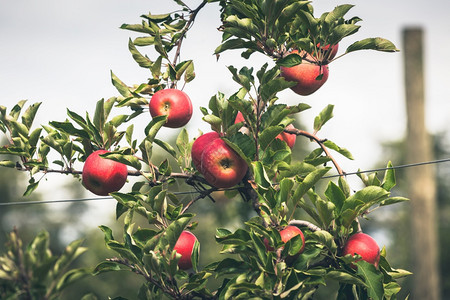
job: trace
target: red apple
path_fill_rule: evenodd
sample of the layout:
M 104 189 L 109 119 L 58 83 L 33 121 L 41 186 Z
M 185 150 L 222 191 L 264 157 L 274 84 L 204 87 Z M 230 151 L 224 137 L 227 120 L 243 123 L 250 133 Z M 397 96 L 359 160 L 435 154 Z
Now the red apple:
M 370 236 L 366 234 L 362 233 L 356 233 L 349 237 L 344 246 L 342 253 L 343 256 L 349 254 L 353 256 L 357 254 L 361 255 L 361 259 L 367 262 L 372 264 L 377 268 L 380 258 L 380 249 L 378 245 L 374 239 Z M 354 267 L 354 265 L 351 266 Z
M 290 226 L 287 226 L 283 229 L 280 232 L 281 239 L 283 243 L 286 243 L 291 239 L 297 235 L 300 235 L 302 240 L 302 246 L 298 253 L 302 253 L 304 249 L 305 245 L 305 239 L 303 233 L 297 226 L 293 226 L 289 225 Z M 273 248 L 268 244 L 268 240 L 264 238 L 264 241 L 265 245 L 268 250 L 273 251 Z
M 208 183 L 217 188 L 229 188 L 239 183 L 246 174 L 248 167 L 246 163 L 232 148 L 228 146 L 224 140 L 220 139 L 215 139 L 206 145 L 201 158 L 201 164 L 200 171 L 203 175 Z
M 294 147 L 296 139 L 296 134 L 293 134 L 287 133 L 283 131 L 283 132 L 279 134 L 276 138 L 284 141 L 291 149 Z M 291 124 L 288 124 L 290 125 L 286 126 L 286 129 L 291 130 L 296 128 Z
M 105 159 L 98 156 L 109 152 L 106 150 L 97 150 L 89 155 L 84 164 L 82 174 L 82 183 L 88 190 L 97 195 L 106 196 L 111 192 L 115 192 L 121 189 L 127 180 L 128 171 L 126 165 L 109 159 Z
M 245 122 L 245 120 L 242 113 L 239 111 L 238 112 L 236 116 L 235 123 L 236 125 L 236 123 Z
M 213 131 L 204 134 L 197 138 L 194 142 L 192 146 L 191 153 L 192 160 L 195 167 L 198 171 L 200 171 L 201 165 L 201 158 L 206 145 L 207 145 L 212 141 L 218 138 L 220 138 L 220 136 L 217 132 Z
M 195 235 L 188 231 L 183 231 L 179 237 L 174 247 L 174 250 L 182 256 L 178 262 L 178 267 L 183 270 L 187 270 L 191 268 L 192 268 L 192 262 L 191 258 L 195 243 L 198 242 L 198 241 Z
M 183 126 L 187 124 L 192 116 L 193 110 L 192 102 L 191 101 L 187 94 L 180 90 L 174 89 L 164 89 L 158 91 L 154 94 L 150 100 L 149 107 L 151 116 L 154 117 L 164 115 L 168 115 L 167 120 L 164 126 L 172 128 L 178 128 Z
M 281 76 L 285 78 L 288 81 L 294 81 L 298 84 L 290 88 L 296 93 L 304 96 L 312 94 L 316 91 L 327 81 L 329 73 L 328 65 L 321 66 L 315 63 L 310 62 L 306 60 L 307 59 L 313 60 L 312 56 L 308 55 L 304 60 L 303 58 L 302 63 L 292 67 L 280 67 L 281 72 Z M 318 76 L 323 76 L 318 80 Z
M 285 132 L 281 132 L 276 138 L 282 140 L 286 142 L 288 146 L 292 149 L 294 147 L 296 139 L 296 135 L 294 134 L 290 134 Z M 238 112 L 236 116 L 235 123 L 236 124 L 237 123 L 244 122 L 245 121 L 243 116 L 241 112 Z M 295 129 L 295 128 L 292 124 L 288 124 L 290 125 L 286 126 L 286 129 Z

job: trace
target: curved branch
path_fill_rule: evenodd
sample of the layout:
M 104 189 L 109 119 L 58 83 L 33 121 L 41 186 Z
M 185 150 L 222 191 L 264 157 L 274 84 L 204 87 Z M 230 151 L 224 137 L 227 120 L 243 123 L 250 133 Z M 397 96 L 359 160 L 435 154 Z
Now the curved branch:
M 330 158 L 332 162 L 340 176 L 344 176 L 346 174 L 337 162 L 335 158 L 332 156 L 329 150 L 323 143 L 327 140 L 325 139 L 321 139 L 314 134 L 308 132 L 303 130 L 295 129 L 284 129 L 284 132 L 291 134 L 292 134 L 308 137 L 308 138 L 313 140 L 319 145 L 326 155 L 326 156 Z
M 312 231 L 314 231 L 313 232 L 322 230 L 321 228 L 315 225 L 310 222 L 303 220 L 291 220 L 289 223 L 289 225 L 294 225 L 302 227 L 306 227 Z

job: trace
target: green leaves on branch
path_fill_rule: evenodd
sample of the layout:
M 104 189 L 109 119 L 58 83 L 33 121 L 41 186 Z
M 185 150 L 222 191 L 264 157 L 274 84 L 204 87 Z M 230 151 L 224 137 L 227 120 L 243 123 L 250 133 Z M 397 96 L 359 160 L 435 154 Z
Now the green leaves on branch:
M 298 56 L 286 56 L 286 53 L 293 49 L 304 50 L 312 55 L 319 61 L 326 64 L 330 61 L 330 51 L 322 50 L 325 45 L 335 45 L 345 38 L 356 33 L 360 27 L 357 23 L 361 21 L 359 17 L 344 18 L 354 5 L 346 4 L 336 6 L 332 11 L 323 13 L 320 17 L 315 17 L 307 1 L 292 0 L 284 1 L 263 1 L 249 0 L 245 1 L 235 0 L 223 1 L 222 25 L 220 29 L 223 33 L 222 44 L 216 48 L 215 53 L 218 54 L 228 50 L 243 49 L 242 56 L 248 58 L 252 53 L 257 52 L 263 53 L 277 60 L 277 65 L 289 67 L 300 63 L 302 59 Z M 347 48 L 346 53 L 366 49 L 388 52 L 394 52 L 399 50 L 389 41 L 381 38 L 369 38 L 356 42 Z
M 49 247 L 49 234 L 45 231 L 39 232 L 27 247 L 23 247 L 23 243 L 18 234 L 17 230 L 13 230 L 9 235 L 5 253 L 0 256 L 0 277 L 2 281 L 2 297 L 11 298 L 19 298 L 25 294 L 37 299 L 55 299 L 59 298 L 66 287 L 78 280 L 90 275 L 90 271 L 82 268 L 78 269 L 68 269 L 76 259 L 88 249 L 82 247 L 82 241 L 78 240 L 74 241 L 67 246 L 61 255 L 53 255 Z

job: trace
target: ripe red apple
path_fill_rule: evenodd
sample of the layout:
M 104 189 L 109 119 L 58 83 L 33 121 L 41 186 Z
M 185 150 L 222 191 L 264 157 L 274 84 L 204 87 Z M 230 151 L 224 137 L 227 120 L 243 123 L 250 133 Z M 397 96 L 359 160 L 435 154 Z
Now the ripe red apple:
M 296 134 L 291 134 L 283 131 L 283 132 L 279 134 L 276 138 L 277 138 L 284 141 L 291 149 L 294 147 L 296 139 Z M 296 128 L 291 124 L 290 124 L 286 126 L 286 129 L 291 130 Z
M 202 154 L 200 171 L 203 175 L 208 183 L 217 188 L 229 188 L 239 183 L 246 174 L 248 167 L 246 163 L 232 148 L 227 145 L 225 141 L 219 138 L 220 139 L 215 139 L 206 145 Z
M 97 150 L 89 155 L 84 164 L 82 172 L 82 183 L 88 190 L 97 195 L 106 196 L 111 192 L 115 192 L 121 189 L 127 180 L 128 172 L 126 165 L 109 159 L 105 159 L 98 156 L 109 152 L 106 150 Z
M 194 165 L 197 170 L 201 172 L 200 167 L 201 169 L 201 158 L 206 145 L 210 143 L 212 141 L 218 138 L 220 138 L 220 136 L 217 132 L 213 131 L 204 134 L 197 138 L 194 142 L 192 146 L 191 153 L 191 157 Z
M 276 138 L 282 140 L 286 142 L 288 146 L 292 149 L 294 147 L 296 139 L 296 135 L 294 134 L 290 134 L 285 132 L 281 132 Z M 243 116 L 241 112 L 238 112 L 236 116 L 235 123 L 236 124 L 237 123 L 244 122 L 245 121 Z M 288 124 L 290 125 L 286 126 L 286 129 L 295 129 L 295 128 L 292 124 Z
M 380 258 L 380 249 L 378 245 L 374 239 L 370 236 L 366 234 L 362 233 L 356 233 L 349 237 L 344 246 L 342 253 L 343 256 L 349 254 L 353 256 L 357 254 L 361 255 L 361 259 L 367 262 L 372 264 L 377 268 Z M 353 264 L 352 267 L 356 267 Z
M 187 270 L 191 268 L 192 268 L 192 262 L 191 258 L 195 243 L 198 242 L 196 236 L 192 233 L 188 231 L 183 231 L 179 237 L 174 247 L 174 250 L 182 256 L 178 262 L 178 267 L 183 270 Z
M 164 115 L 168 115 L 167 120 L 164 126 L 171 128 L 178 128 L 183 126 L 187 124 L 192 116 L 193 110 L 192 102 L 191 101 L 187 94 L 180 90 L 174 89 L 164 89 L 158 91 L 154 94 L 150 100 L 149 107 L 151 116 L 154 117 Z
M 281 76 L 285 78 L 288 81 L 294 81 L 298 84 L 290 88 L 293 90 L 296 93 L 304 96 L 312 94 L 316 91 L 327 81 L 329 73 L 328 65 L 321 66 L 315 63 L 309 62 L 305 59 L 313 60 L 312 56 L 308 55 L 303 61 L 302 59 L 302 63 L 292 67 L 280 67 L 281 72 Z M 320 79 L 316 79 L 321 75 L 322 76 Z M 291 52 L 294 53 L 295 51 Z
M 302 246 L 301 248 L 297 254 L 301 254 L 304 250 L 305 246 L 305 239 L 303 233 L 298 227 L 289 225 L 280 231 L 281 240 L 285 243 L 286 243 L 291 239 L 296 236 L 300 234 L 302 242 Z M 267 250 L 271 251 L 275 250 L 269 244 L 268 240 L 265 237 L 264 242 L 265 245 Z

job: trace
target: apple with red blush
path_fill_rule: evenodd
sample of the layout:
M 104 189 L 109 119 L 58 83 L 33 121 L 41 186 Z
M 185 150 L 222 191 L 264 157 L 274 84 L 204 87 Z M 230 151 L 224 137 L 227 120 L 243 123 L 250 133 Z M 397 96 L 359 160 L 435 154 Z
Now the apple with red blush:
M 181 256 L 178 262 L 178 267 L 183 270 L 187 270 L 191 269 L 193 265 L 192 262 L 192 255 L 195 248 L 195 244 L 198 243 L 198 239 L 194 234 L 189 231 L 184 230 L 180 235 L 175 245 L 173 250 L 180 254 Z
M 374 265 L 377 268 L 379 263 L 380 257 L 380 249 L 377 243 L 370 235 L 361 232 L 351 235 L 345 243 L 342 252 L 342 256 L 349 255 L 359 255 L 362 257 L 356 261 L 363 260 Z M 353 263 L 351 268 L 357 268 Z
M 156 92 L 151 98 L 149 103 L 149 107 L 150 113 L 153 118 L 158 116 L 167 115 L 167 119 L 164 125 L 165 127 L 174 128 L 179 128 L 187 124 L 191 118 L 193 112 L 193 108 L 192 103 L 188 95 L 184 92 L 180 90 L 176 89 L 164 89 Z
M 240 182 L 244 177 L 248 169 L 247 163 L 221 138 L 216 138 L 206 145 L 201 156 L 201 166 L 199 170 L 209 184 L 217 188 L 229 188 L 234 186 Z
M 296 85 L 290 88 L 295 92 L 300 95 L 305 96 L 309 95 L 317 91 L 328 79 L 329 73 L 328 65 L 321 65 L 315 61 L 315 59 L 311 55 L 307 54 L 300 64 L 290 67 L 280 66 L 281 75 L 285 80 L 289 81 L 293 81 L 297 83 Z M 295 50 L 288 55 L 292 55 L 299 52 Z
M 128 174 L 128 170 L 126 165 L 119 162 L 104 158 L 100 156 L 100 155 L 110 152 L 106 150 L 97 150 L 89 155 L 84 164 L 82 172 L 82 183 L 84 187 L 96 195 L 105 196 L 112 192 L 116 192 L 120 190 L 126 182 Z
M 305 240 L 303 232 L 296 226 L 290 225 L 288 226 L 287 226 L 279 232 L 283 243 L 286 243 L 294 237 L 298 235 L 300 235 L 302 241 L 302 245 L 300 249 L 296 255 L 300 254 L 304 251 L 305 245 Z M 269 241 L 265 238 L 264 241 L 265 246 L 267 250 L 272 251 L 275 249 L 269 245 Z
M 201 158 L 203 153 L 206 146 L 207 145 L 214 140 L 220 138 L 220 134 L 214 131 L 213 131 L 201 135 L 193 142 L 191 150 L 191 157 L 194 165 L 197 170 L 201 172 Z

